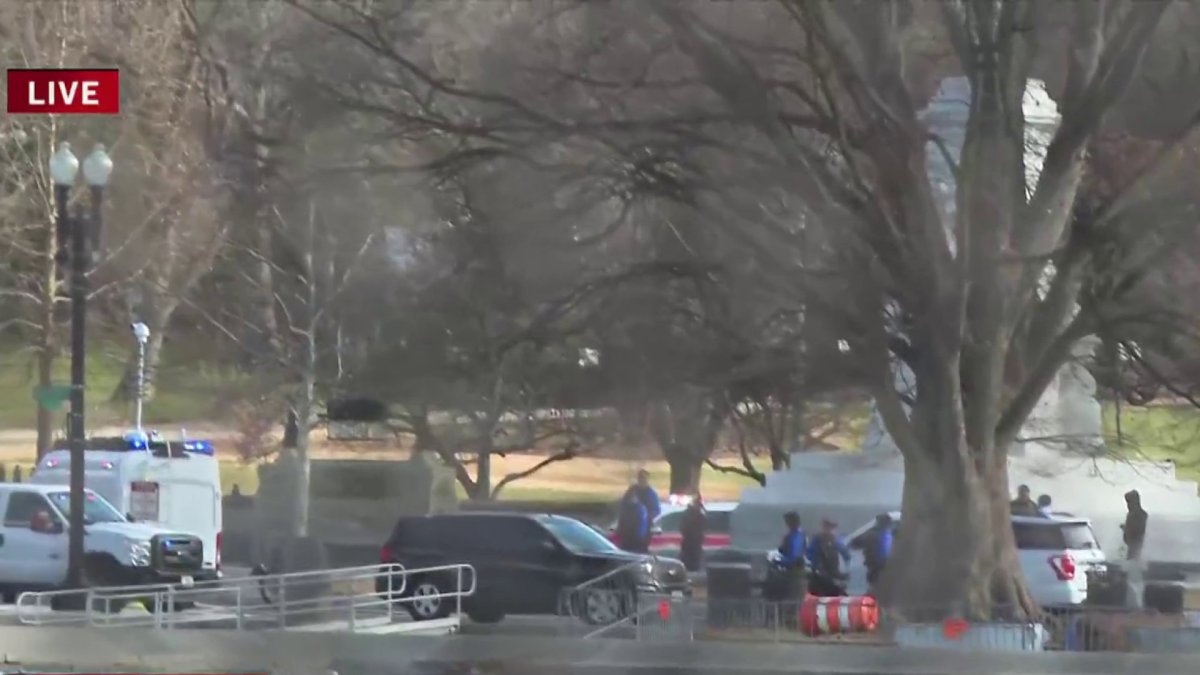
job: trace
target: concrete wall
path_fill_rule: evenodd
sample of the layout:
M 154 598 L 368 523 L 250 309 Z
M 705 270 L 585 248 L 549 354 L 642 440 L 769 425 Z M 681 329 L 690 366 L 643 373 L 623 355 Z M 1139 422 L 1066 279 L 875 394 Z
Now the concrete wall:
M 327 674 L 331 669 L 346 673 L 413 673 L 412 664 L 508 664 L 514 672 L 600 673 L 614 675 L 651 669 L 667 673 L 738 673 L 751 663 L 756 672 L 942 675 L 1088 675 L 1200 673 L 1200 656 L 1136 654 L 990 654 L 873 647 L 696 642 L 690 643 L 495 636 L 417 637 L 303 633 L 4 627 L 0 629 L 0 648 L 7 662 L 30 669 L 205 672 L 257 670 L 290 675 Z M 421 668 L 419 672 L 439 672 L 439 668 Z M 440 672 L 465 672 L 455 667 Z

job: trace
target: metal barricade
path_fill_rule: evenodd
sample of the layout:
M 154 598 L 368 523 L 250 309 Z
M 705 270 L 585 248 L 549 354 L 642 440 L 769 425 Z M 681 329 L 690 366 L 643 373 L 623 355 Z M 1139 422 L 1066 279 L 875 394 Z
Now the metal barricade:
M 83 625 L 99 627 L 150 627 L 163 630 L 179 627 L 202 627 L 232 629 L 291 628 L 346 630 L 397 622 L 396 610 L 416 600 L 409 591 L 409 579 L 434 576 L 454 582 L 454 589 L 425 596 L 424 600 L 454 600 L 453 615 L 461 615 L 463 598 L 473 595 L 476 589 L 475 569 L 469 563 L 410 569 L 395 563 L 196 582 L 190 585 L 156 584 L 21 593 L 16 602 L 16 615 L 21 624 L 35 626 L 58 625 Z M 121 611 L 128 605 L 142 604 L 147 612 Z
M 692 603 L 690 597 L 662 595 L 639 587 L 638 580 L 645 561 L 636 561 L 624 565 L 562 592 L 559 601 L 559 615 L 576 620 L 563 624 L 563 629 L 572 631 L 581 638 L 606 637 L 621 637 L 637 639 L 692 639 L 693 629 Z M 577 630 L 581 623 L 584 627 L 582 631 Z

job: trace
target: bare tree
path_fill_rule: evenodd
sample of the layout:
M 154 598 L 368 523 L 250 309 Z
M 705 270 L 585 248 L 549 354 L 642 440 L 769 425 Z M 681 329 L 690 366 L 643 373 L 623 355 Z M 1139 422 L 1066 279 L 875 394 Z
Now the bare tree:
M 841 267 L 840 302 L 810 292 L 807 307 L 844 327 L 849 345 L 869 374 L 889 431 L 906 457 L 905 530 L 888 571 L 888 601 L 902 607 L 941 605 L 944 611 L 986 615 L 1001 608 L 1018 614 L 1034 609 L 1017 565 L 1008 512 L 1007 452 L 1021 425 L 1077 340 L 1097 329 L 1099 320 L 1123 295 L 1113 281 L 1135 282 L 1153 255 L 1161 252 L 1162 238 L 1125 236 L 1121 263 L 1098 260 L 1089 232 L 1128 233 L 1130 211 L 1146 195 L 1128 192 L 1083 228 L 1071 219 L 1088 141 L 1134 79 L 1169 2 L 1073 5 L 1065 82 L 1056 93 L 1063 120 L 1049 145 L 1040 179 L 1027 191 L 1022 97 L 1036 65 L 1035 3 L 946 3 L 936 13 L 905 11 L 919 4 L 780 2 L 771 17 L 794 26 L 790 44 L 779 46 L 796 75 L 779 79 L 753 66 L 755 48 L 706 17 L 665 1 L 652 7 L 678 36 L 680 47 L 715 93 L 771 146 L 761 158 L 773 163 L 812 218 L 831 231 Z M 964 73 L 973 88 L 962 159 L 954 158 L 958 211 L 950 221 L 942 216 L 926 170 L 929 133 L 919 114 L 925 102 L 916 82 L 913 30 L 939 29 L 956 51 L 948 71 Z M 906 401 L 893 388 L 888 365 L 898 358 L 916 375 L 916 396 Z M 1160 228 L 1193 220 L 1188 207 L 1173 197 L 1169 208 L 1154 210 Z M 1052 262 L 1053 280 L 1045 294 L 1037 289 Z M 1166 150 L 1147 173 L 1154 174 L 1173 158 Z M 1109 320 L 1137 322 L 1137 315 L 1125 314 Z M 1167 133 L 1177 139 L 1192 129 Z
M 7 253 L 0 296 L 9 302 L 5 326 L 33 351 L 37 386 L 49 387 L 60 348 L 59 278 L 56 274 L 53 202 L 46 170 L 49 155 L 60 140 L 72 140 L 80 150 L 91 140 L 105 142 L 120 167 L 109 190 L 105 233 L 94 273 L 95 318 L 105 318 L 131 279 L 155 279 L 180 292 L 202 273 L 220 237 L 212 216 L 207 167 L 196 154 L 204 138 L 195 118 L 200 105 L 191 83 L 194 61 L 177 47 L 182 29 L 175 6 L 162 3 L 134 1 L 119 4 L 54 2 L 4 6 L 5 23 L 15 28 L 0 45 L 12 64 L 39 67 L 87 62 L 121 67 L 125 83 L 124 113 L 120 118 L 82 122 L 57 118 L 5 117 L 0 144 L 8 182 L 0 236 Z M 146 318 L 154 329 L 149 358 L 156 365 L 165 324 L 170 315 L 170 303 L 157 303 L 158 310 Z M 53 414 L 40 400 L 37 421 L 39 453 L 53 440 Z

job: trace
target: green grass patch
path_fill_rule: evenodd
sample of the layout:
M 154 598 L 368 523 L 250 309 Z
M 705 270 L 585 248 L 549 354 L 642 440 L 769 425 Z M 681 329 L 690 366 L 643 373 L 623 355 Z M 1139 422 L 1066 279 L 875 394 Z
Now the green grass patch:
M 145 404 L 144 417 L 147 424 L 168 424 L 207 419 L 222 412 L 222 404 L 228 392 L 236 388 L 245 376 L 229 370 L 214 368 L 192 360 L 172 360 L 169 347 L 158 370 L 158 379 L 154 398 Z M 109 425 L 131 420 L 133 416 L 133 404 L 112 401 L 112 396 L 121 379 L 128 351 L 99 344 L 88 351 L 85 397 L 89 425 Z M 36 424 L 36 403 L 32 393 L 37 383 L 35 355 L 32 351 L 8 346 L 0 349 L 0 428 L 34 428 Z M 53 383 L 64 386 L 70 382 L 70 358 L 64 355 L 54 360 Z M 54 414 L 64 425 L 67 407 L 66 403 Z
M 1105 404 L 1103 420 L 1106 439 L 1111 449 L 1132 459 L 1172 460 L 1176 464 L 1178 476 L 1182 479 L 1200 480 L 1200 411 L 1190 406 L 1175 406 L 1123 407 L 1121 411 L 1119 435 L 1115 406 Z

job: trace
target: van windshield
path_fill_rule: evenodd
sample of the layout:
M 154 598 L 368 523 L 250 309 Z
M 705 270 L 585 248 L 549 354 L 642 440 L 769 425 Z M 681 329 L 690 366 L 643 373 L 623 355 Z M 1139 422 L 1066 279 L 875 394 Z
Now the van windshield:
M 603 553 L 618 550 L 614 544 L 594 529 L 574 519 L 559 517 L 546 517 L 540 521 L 561 544 L 569 550 L 576 553 Z
M 114 522 L 125 522 L 125 518 L 103 498 L 92 492 L 86 491 L 84 497 L 84 525 L 90 524 Z M 49 493 L 51 499 L 58 508 L 69 520 L 71 516 L 70 507 L 70 496 L 68 491 Z

